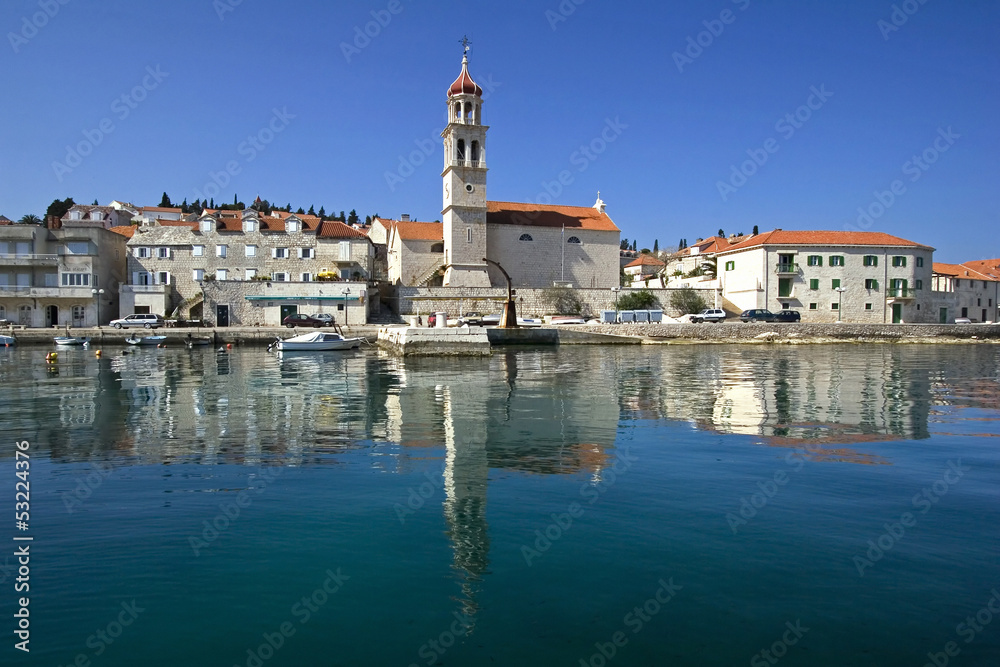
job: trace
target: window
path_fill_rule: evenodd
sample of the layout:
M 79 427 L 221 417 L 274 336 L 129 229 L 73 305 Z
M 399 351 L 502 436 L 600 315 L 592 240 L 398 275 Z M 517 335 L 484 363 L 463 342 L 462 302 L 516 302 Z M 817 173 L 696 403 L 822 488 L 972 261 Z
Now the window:
M 313 248 L 299 248 L 298 255 L 300 259 L 313 259 L 314 255 Z
M 85 318 L 85 307 L 78 305 L 72 306 L 72 317 L 74 326 L 83 326 L 83 322 Z
M 138 247 L 134 249 L 134 253 L 135 257 L 140 258 L 150 258 L 150 248 L 146 247 Z
M 922 290 L 923 288 L 923 281 L 920 279 L 916 279 L 915 282 L 915 289 L 918 290 Z
M 204 279 L 204 269 L 194 269 L 192 272 L 192 280 L 196 282 L 202 282 Z
M 157 259 L 170 259 L 170 249 L 167 247 L 158 247 L 157 250 Z
M 818 304 L 816 303 L 810 303 L 809 306 L 809 310 L 817 310 L 818 308 Z
M 227 280 L 227 273 L 228 273 L 226 269 L 216 269 L 216 280 L 223 281 Z
M 981 306 L 981 298 L 977 298 L 977 307 L 980 306 Z
M 311 282 L 312 280 L 312 274 L 308 272 L 305 272 L 301 274 L 301 281 L 304 282 Z
M 227 257 L 227 245 L 216 245 L 216 256 L 222 258 Z
M 531 235 L 526 233 L 520 236 L 518 240 L 528 242 L 534 241 Z M 471 233 L 471 228 L 470 231 Z
M 339 251 L 339 261 L 350 261 L 350 257 L 351 243 L 348 241 L 342 241 L 338 243 Z
M 205 219 L 200 222 L 200 231 L 203 233 L 208 233 L 212 231 L 213 227 L 213 219 Z
M 100 211 L 96 210 L 93 210 L 90 215 L 90 219 L 94 221 L 99 221 L 103 220 L 103 215 Z
M 865 309 L 869 311 L 873 310 L 873 304 L 871 303 L 866 303 L 865 305 Z
M 288 281 L 288 274 L 283 272 L 275 272 L 272 277 L 273 281 L 280 282 L 284 282 Z
M 873 267 L 878 266 L 878 257 L 873 255 L 866 255 L 863 259 L 863 266 L 868 267 Z
M 82 273 L 64 273 L 62 276 L 62 286 L 90 286 L 90 274 Z M 20 278 L 21 274 L 17 276 Z
M 151 284 L 150 278 L 150 274 L 147 272 L 133 272 L 133 284 L 136 285 L 143 285 L 143 286 Z
M 201 245 L 194 245 L 192 248 L 192 256 L 197 257 L 205 256 L 204 255 L 205 246 Z
M 71 212 L 70 217 L 71 220 L 81 220 L 81 211 L 77 210 L 75 210 Z
M 576 236 L 572 236 L 567 239 L 567 243 L 572 244 L 581 244 L 581 240 L 577 237 Z
M 257 253 L 257 245 L 245 245 L 245 257 L 255 257 Z
M 865 289 L 872 290 L 878 290 L 878 281 L 874 279 L 865 279 Z
M 84 255 L 88 254 L 88 248 L 89 244 L 86 242 L 68 242 L 66 245 L 66 254 L 80 255 Z
M 473 240 L 472 229 L 473 228 L 469 227 L 467 229 L 467 243 L 472 243 Z
M 282 259 L 288 257 L 288 249 L 285 247 L 272 248 L 272 258 Z
M 923 267 L 924 265 L 924 258 L 922 257 L 918 257 L 915 259 L 916 265 L 916 267 Z
M 243 221 L 243 231 L 246 233 L 253 233 L 257 232 L 257 221 L 252 219 L 248 219 Z
M 161 285 L 170 285 L 170 272 L 157 272 L 154 277 L 154 284 Z
M 5 306 L 1 305 L 0 306 L 0 319 L 6 319 L 6 311 Z
M 444 253 L 444 243 L 436 243 L 431 245 L 430 253 Z
M 837 289 L 841 287 L 841 280 L 839 279 L 832 279 L 832 286 L 831 284 L 832 289 Z
M 988 287 L 987 283 L 988 282 L 984 280 L 983 283 L 983 287 L 984 289 Z
M 293 220 L 289 219 L 286 224 L 286 228 L 287 232 L 292 233 L 297 233 L 299 230 L 299 223 L 297 220 Z
M 257 275 L 257 269 L 250 268 L 245 270 L 245 280 L 253 280 Z
M 810 290 L 818 290 L 819 288 L 819 279 L 810 279 L 809 284 L 809 286 Z
M 837 302 L 833 302 L 831 305 L 831 309 L 833 310 L 837 310 L 839 309 L 839 305 Z
M 955 282 L 955 287 L 956 289 L 960 287 L 961 283 L 960 279 L 956 279 Z
M 730 271 L 735 269 L 735 261 L 727 261 L 725 264 L 725 269 L 726 271 Z
M 830 256 L 829 261 L 829 266 L 833 267 L 836 266 L 843 267 L 845 263 L 843 256 Z
M 807 265 L 812 267 L 814 266 L 819 267 L 823 266 L 822 256 L 812 255 L 807 257 Z
M 892 267 L 906 267 L 906 257 L 902 256 L 893 256 L 892 261 Z

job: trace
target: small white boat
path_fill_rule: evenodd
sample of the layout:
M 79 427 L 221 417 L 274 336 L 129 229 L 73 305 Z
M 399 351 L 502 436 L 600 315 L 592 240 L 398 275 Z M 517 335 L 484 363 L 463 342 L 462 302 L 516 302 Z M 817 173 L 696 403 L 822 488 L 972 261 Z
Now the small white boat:
M 551 316 L 550 321 L 550 325 L 575 324 L 584 324 L 587 322 L 584 318 L 576 316 Z
M 346 350 L 360 348 L 362 338 L 345 338 L 339 333 L 316 331 L 307 333 L 283 340 L 279 339 L 268 348 L 282 351 L 313 351 Z
M 126 343 L 132 345 L 141 345 L 145 346 L 150 345 L 155 346 L 164 343 L 167 337 L 164 335 L 157 335 L 153 336 L 139 337 L 133 334 L 124 340 Z
M 10 346 L 15 344 L 16 340 L 15 338 L 10 336 L 4 335 L 0 335 L 0 347 Z
M 536 318 L 523 318 L 517 317 L 517 323 L 519 327 L 539 327 L 543 325 L 543 320 Z
M 61 337 L 54 337 L 54 341 L 56 345 L 65 346 L 89 345 L 90 341 L 90 337 L 77 337 L 63 336 Z
M 189 349 L 196 346 L 204 346 L 209 345 L 213 342 L 211 338 L 203 337 L 193 337 L 189 336 L 183 340 L 185 344 Z

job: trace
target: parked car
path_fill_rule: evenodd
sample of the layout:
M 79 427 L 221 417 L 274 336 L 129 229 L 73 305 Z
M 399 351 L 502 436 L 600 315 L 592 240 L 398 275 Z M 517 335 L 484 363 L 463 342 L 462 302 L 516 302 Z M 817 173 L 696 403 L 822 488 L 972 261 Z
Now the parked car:
M 954 323 L 957 324 L 970 324 L 972 323 L 970 318 L 964 317 L 957 317 L 959 318 L 955 318 Z
M 701 323 L 705 322 L 720 323 L 726 319 L 727 315 L 723 309 L 719 309 L 709 308 L 710 309 L 705 309 L 700 313 L 691 315 L 689 320 L 693 323 Z
M 774 314 L 775 318 L 774 322 L 785 322 L 792 323 L 801 321 L 801 314 L 797 311 L 788 309 L 784 309 Z
M 287 316 L 282 320 L 282 325 L 291 328 L 296 326 L 311 327 L 333 326 L 331 322 L 321 320 L 317 319 L 312 316 L 301 313 L 295 313 Z
M 742 312 L 740 316 L 741 322 L 748 322 L 752 323 L 759 322 L 776 322 L 776 315 L 767 309 L 750 309 Z
M 333 315 L 328 313 L 316 313 L 309 316 L 313 319 L 324 323 L 324 326 L 336 326 L 336 321 Z
M 478 326 L 482 324 L 483 317 L 481 313 L 477 312 L 467 312 L 459 320 L 459 325 L 466 324 L 470 326 Z
M 165 326 L 165 322 L 163 317 L 157 314 L 133 314 L 123 318 L 110 321 L 110 325 L 117 329 L 126 329 L 132 327 L 141 327 L 147 329 L 153 329 Z

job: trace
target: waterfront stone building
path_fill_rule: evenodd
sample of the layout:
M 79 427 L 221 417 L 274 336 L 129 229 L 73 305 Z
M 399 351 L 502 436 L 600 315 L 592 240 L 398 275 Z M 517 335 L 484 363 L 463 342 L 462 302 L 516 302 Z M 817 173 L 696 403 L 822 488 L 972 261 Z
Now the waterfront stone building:
M 974 322 L 996 322 L 1000 317 L 998 309 L 1000 301 L 1000 259 L 969 261 L 961 264 L 933 263 L 933 288 L 931 309 L 940 323 L 951 323 L 957 318 L 967 318 Z
M 551 287 L 555 285 L 609 289 L 619 285 L 619 257 L 620 231 L 607 214 L 600 196 L 592 207 L 494 201 L 487 200 L 487 126 L 483 124 L 482 91 L 469 74 L 467 53 L 463 58 L 461 73 L 447 90 L 448 124 L 442 133 L 444 154 L 442 222 L 436 227 L 418 227 L 408 220 L 375 222 L 372 232 L 376 244 L 386 238 L 389 281 L 406 286 L 444 285 L 450 287 L 478 288 L 507 285 L 502 273 L 483 259 L 495 261 L 505 268 L 515 287 Z M 402 225 L 394 238 L 391 227 Z
M 100 207 L 83 207 L 89 210 L 64 225 L 60 219 L 52 217 L 46 226 L 31 224 L 0 224 L 0 320 L 31 327 L 69 326 L 82 327 L 105 323 L 118 316 L 119 285 L 125 280 L 126 237 L 114 232 L 121 227 L 110 227 L 114 221 Z
M 225 211 L 207 209 L 194 220 L 157 220 L 154 224 L 138 226 L 128 244 L 128 284 L 122 288 L 122 313 L 150 312 L 220 324 L 278 324 L 284 316 L 297 311 L 298 302 L 314 308 L 321 289 L 330 294 L 343 294 L 349 285 L 336 291 L 331 284 L 342 282 L 366 282 L 372 275 L 374 247 L 364 232 L 338 221 L 323 221 L 316 216 L 294 214 L 278 211 L 265 215 L 255 210 Z M 281 306 L 272 311 L 256 311 L 243 322 L 244 300 L 263 296 L 258 289 L 247 289 L 243 299 L 238 294 L 239 290 L 222 289 L 228 283 L 243 283 L 257 281 L 266 287 L 283 283 L 300 283 L 291 293 L 282 289 Z M 353 300 L 362 300 L 367 290 L 355 285 Z M 202 307 L 207 298 L 211 308 Z
M 765 308 L 772 310 L 793 309 L 801 312 L 803 322 L 818 322 L 921 323 L 936 322 L 938 314 L 930 309 L 933 248 L 880 232 L 814 231 L 786 231 L 778 229 L 751 237 L 715 254 L 721 296 L 738 309 Z

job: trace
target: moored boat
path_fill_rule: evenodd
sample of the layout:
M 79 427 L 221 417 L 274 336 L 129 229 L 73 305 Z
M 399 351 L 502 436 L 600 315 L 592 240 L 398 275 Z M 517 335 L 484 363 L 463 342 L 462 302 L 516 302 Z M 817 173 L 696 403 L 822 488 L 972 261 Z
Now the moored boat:
M 9 346 L 15 344 L 16 340 L 14 337 L 5 335 L 0 335 L 0 347 Z
M 60 336 L 53 339 L 56 345 L 65 346 L 69 346 L 88 345 L 90 342 L 90 337 L 82 337 Z
M 184 340 L 185 345 L 189 348 L 197 346 L 204 346 L 209 345 L 213 342 L 211 338 L 203 337 L 193 337 L 189 335 Z
M 339 333 L 316 331 L 303 334 L 286 339 L 278 339 L 268 348 L 283 351 L 314 351 L 347 350 L 360 347 L 362 338 L 345 338 Z
M 167 337 L 164 335 L 157 335 L 153 336 L 139 337 L 134 334 L 125 339 L 125 343 L 132 345 L 141 345 L 145 346 L 150 345 L 154 346 L 159 345 L 165 342 Z

